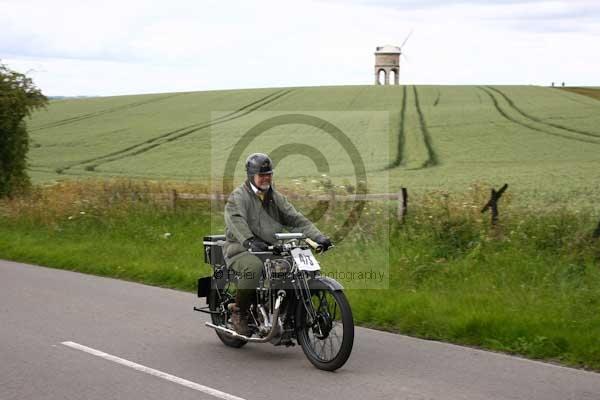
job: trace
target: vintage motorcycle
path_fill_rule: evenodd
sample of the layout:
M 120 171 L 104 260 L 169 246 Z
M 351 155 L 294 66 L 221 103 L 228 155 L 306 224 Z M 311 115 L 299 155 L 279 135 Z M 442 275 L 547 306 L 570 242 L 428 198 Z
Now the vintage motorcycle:
M 320 266 L 312 252 L 322 253 L 322 248 L 301 233 L 276 233 L 275 244 L 269 247 L 269 251 L 253 253 L 263 260 L 264 268 L 254 302 L 250 307 L 249 322 L 250 336 L 239 335 L 232 327 L 230 319 L 231 315 L 229 304 L 234 303 L 237 277 L 236 273 L 227 267 L 222 251 L 225 235 L 213 235 L 204 237 L 205 262 L 213 267 L 213 275 L 198 279 L 198 297 L 206 297 L 206 306 L 193 308 L 211 315 L 211 322 L 206 322 L 206 326 L 214 329 L 218 337 L 225 345 L 240 348 L 249 342 L 291 346 L 297 341 L 312 364 L 322 370 L 333 371 L 344 365 L 351 353 L 354 339 L 354 326 L 352 313 L 341 284 L 334 280 L 320 274 Z

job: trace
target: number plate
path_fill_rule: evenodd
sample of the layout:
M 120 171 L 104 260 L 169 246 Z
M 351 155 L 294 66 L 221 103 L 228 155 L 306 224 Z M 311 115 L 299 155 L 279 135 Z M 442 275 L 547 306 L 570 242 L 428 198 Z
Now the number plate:
M 320 266 L 318 262 L 315 258 L 310 249 L 304 249 L 296 248 L 291 250 L 291 253 L 295 261 L 298 266 L 299 270 L 310 271 L 315 271 L 320 270 Z

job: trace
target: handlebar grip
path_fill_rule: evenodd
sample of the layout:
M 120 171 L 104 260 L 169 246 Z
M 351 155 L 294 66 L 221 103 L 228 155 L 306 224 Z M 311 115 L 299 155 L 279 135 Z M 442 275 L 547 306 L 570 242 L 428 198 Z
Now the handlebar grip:
M 314 241 L 309 238 L 307 238 L 306 237 L 305 242 L 317 252 L 319 253 L 323 251 L 323 247 Z

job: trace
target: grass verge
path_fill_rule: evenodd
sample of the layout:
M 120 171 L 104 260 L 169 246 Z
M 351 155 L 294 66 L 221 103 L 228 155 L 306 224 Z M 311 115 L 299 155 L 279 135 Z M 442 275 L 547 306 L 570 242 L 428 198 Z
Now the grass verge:
M 434 193 L 420 199 L 418 207 L 413 207 L 405 224 L 388 223 L 388 207 L 384 204 L 369 204 L 368 213 L 335 250 L 322 258 L 324 272 L 369 269 L 386 274 L 388 289 L 361 289 L 348 280 L 344 281 L 357 323 L 425 338 L 476 346 L 600 371 L 600 316 L 597 312 L 600 301 L 600 241 L 591 235 L 597 221 L 589 214 L 558 212 L 534 215 L 516 210 L 503 214 L 500 226 L 492 230 L 478 212 L 483 193 L 475 192 L 470 196 L 453 199 L 447 194 Z M 205 202 L 185 202 L 174 209 L 155 199 L 168 194 L 166 187 L 148 183 L 114 182 L 93 183 L 71 182 L 38 190 L 30 197 L 0 203 L 0 258 L 9 259 L 191 291 L 195 290 L 196 278 L 210 274 L 210 268 L 203 264 L 201 236 L 215 231 L 214 216 Z M 331 216 L 318 223 L 323 232 L 331 232 L 338 220 Z M 206 188 L 188 188 L 186 192 L 202 191 Z

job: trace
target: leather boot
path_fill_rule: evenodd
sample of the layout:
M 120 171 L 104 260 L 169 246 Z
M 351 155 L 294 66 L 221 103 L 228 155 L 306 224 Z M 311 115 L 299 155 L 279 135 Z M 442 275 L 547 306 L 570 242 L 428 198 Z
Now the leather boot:
M 228 307 L 232 313 L 231 320 L 234 330 L 238 333 L 245 336 L 249 336 L 251 332 L 248 326 L 249 310 L 250 303 L 252 302 L 252 297 L 253 291 L 245 290 L 238 290 L 236 296 L 235 303 L 229 305 Z

